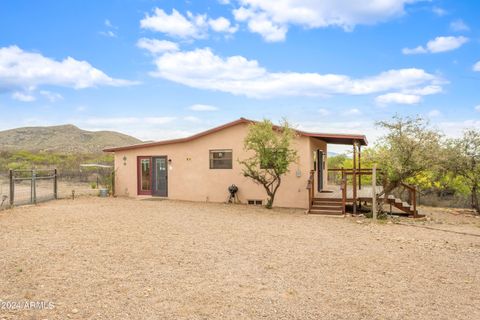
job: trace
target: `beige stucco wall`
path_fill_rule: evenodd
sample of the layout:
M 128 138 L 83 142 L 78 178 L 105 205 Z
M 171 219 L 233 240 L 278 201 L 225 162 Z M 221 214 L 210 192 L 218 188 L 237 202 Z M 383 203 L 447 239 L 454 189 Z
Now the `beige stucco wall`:
M 168 198 L 180 200 L 220 202 L 225 202 L 228 197 L 228 186 L 235 183 L 239 188 L 238 196 L 240 201 L 244 203 L 249 199 L 266 200 L 266 194 L 263 188 L 241 174 L 241 166 L 237 160 L 247 158 L 248 154 L 243 149 L 243 142 L 248 130 L 248 124 L 242 123 L 187 142 L 120 151 L 115 152 L 116 189 L 116 196 L 137 196 L 137 156 L 166 156 L 172 160 L 168 170 Z M 310 171 L 313 167 L 313 148 L 320 147 L 326 151 L 326 144 L 322 141 L 302 136 L 295 139 L 294 144 L 299 156 L 298 161 L 290 166 L 290 172 L 283 178 L 273 206 L 304 208 L 308 207 L 308 196 L 306 185 Z M 209 152 L 213 149 L 233 149 L 233 169 L 209 169 Z M 124 156 L 127 160 L 124 165 Z

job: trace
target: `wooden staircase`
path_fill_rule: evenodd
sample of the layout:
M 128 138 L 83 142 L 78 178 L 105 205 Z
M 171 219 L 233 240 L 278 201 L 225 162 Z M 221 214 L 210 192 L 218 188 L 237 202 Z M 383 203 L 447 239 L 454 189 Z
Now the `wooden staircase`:
M 345 215 L 347 203 L 353 203 L 353 212 L 356 212 L 356 204 L 362 201 L 371 202 L 375 201 L 370 194 L 376 192 L 374 185 L 369 196 L 362 196 L 358 197 L 357 192 L 362 188 L 356 186 L 356 173 L 364 175 L 370 174 L 373 176 L 372 180 L 375 181 L 375 166 L 373 170 L 361 169 L 355 170 L 333 169 L 332 170 L 339 170 L 342 174 L 341 191 L 341 195 L 337 194 L 336 197 L 325 197 L 319 198 L 315 197 L 314 185 L 314 170 L 311 171 L 307 184 L 309 206 L 306 212 L 312 214 L 335 215 Z M 408 191 L 408 202 L 403 201 L 393 195 L 388 195 L 385 202 L 390 205 L 390 212 L 393 207 L 398 209 L 407 215 L 415 218 L 424 217 L 424 215 L 419 215 L 417 208 L 417 191 L 416 187 L 405 183 L 400 183 L 400 192 L 396 192 L 404 199 L 404 192 Z M 353 189 L 352 196 L 347 194 L 347 175 L 353 174 Z M 384 199 L 385 195 L 381 197 Z
M 413 204 L 410 204 L 399 199 L 392 195 L 387 196 L 387 203 L 396 208 L 411 216 L 418 217 L 418 211 Z
M 313 198 L 312 205 L 309 211 L 310 214 L 335 215 L 343 215 L 343 212 L 342 199 L 317 198 Z

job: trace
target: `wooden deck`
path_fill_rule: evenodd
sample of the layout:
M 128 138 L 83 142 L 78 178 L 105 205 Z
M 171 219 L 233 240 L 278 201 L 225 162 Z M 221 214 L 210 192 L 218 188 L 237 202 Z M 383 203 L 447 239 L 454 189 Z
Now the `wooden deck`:
M 372 185 L 361 185 L 361 176 L 371 175 L 373 180 L 376 181 L 376 170 L 374 166 L 374 169 L 329 169 L 329 171 L 341 173 L 342 181 L 340 185 L 334 184 L 328 184 L 321 193 L 315 190 L 315 171 L 311 171 L 307 183 L 307 187 L 309 199 L 309 207 L 307 212 L 318 214 L 335 214 L 337 215 L 346 214 L 346 208 L 347 204 L 353 204 L 353 213 L 355 214 L 362 201 L 372 203 L 372 207 L 375 207 L 373 199 L 377 196 L 373 195 Z M 381 196 L 390 205 L 390 212 L 394 207 L 414 217 L 420 217 L 417 210 L 417 192 L 416 187 L 401 182 L 400 187 L 404 188 L 401 192 L 408 191 L 408 201 L 402 200 L 401 194 L 398 198 L 391 194 Z M 375 191 L 377 194 L 382 193 L 383 189 L 381 186 L 375 186 Z M 348 175 L 352 175 L 351 186 L 348 182 Z
M 328 185 L 324 188 L 324 192 L 315 192 L 315 198 L 328 199 L 342 199 L 342 193 L 341 186 L 337 185 Z M 361 189 L 357 189 L 357 199 L 363 201 L 371 201 L 372 197 L 372 186 L 362 186 Z M 350 184 L 347 188 L 347 201 L 353 201 L 353 189 Z M 383 190 L 381 186 L 376 186 L 376 192 L 379 193 Z

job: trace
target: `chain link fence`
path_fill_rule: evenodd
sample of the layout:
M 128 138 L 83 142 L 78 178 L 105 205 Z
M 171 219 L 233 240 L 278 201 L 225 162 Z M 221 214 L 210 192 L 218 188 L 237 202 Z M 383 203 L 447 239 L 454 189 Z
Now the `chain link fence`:
M 114 174 L 110 168 L 102 168 L 89 167 L 76 170 L 71 170 L 57 171 L 56 169 L 32 170 L 11 170 L 8 172 L 0 172 L 0 210 L 20 205 L 33 204 L 60 198 L 72 198 L 84 196 L 97 196 L 101 191 L 104 195 L 113 194 L 114 186 Z

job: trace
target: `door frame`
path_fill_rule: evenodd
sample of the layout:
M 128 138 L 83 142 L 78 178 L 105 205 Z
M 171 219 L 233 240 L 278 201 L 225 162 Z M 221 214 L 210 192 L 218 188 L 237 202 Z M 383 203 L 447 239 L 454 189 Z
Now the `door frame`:
M 152 173 L 153 169 L 152 162 L 152 157 L 150 156 L 137 156 L 137 194 L 140 195 L 152 195 Z M 150 163 L 150 190 L 142 190 L 141 185 L 142 181 L 141 168 L 141 161 L 147 159 L 148 159 Z
M 154 170 L 154 166 L 153 159 L 156 158 L 165 158 L 166 162 L 166 196 L 157 196 L 160 197 L 168 197 L 168 156 L 166 155 L 162 155 L 158 156 L 137 156 L 137 195 L 145 195 L 156 196 L 153 194 Z M 141 187 L 141 161 L 145 159 L 148 159 L 150 163 L 150 190 L 142 190 Z
M 325 156 L 324 151 L 320 149 L 317 149 L 317 190 L 318 192 L 322 192 L 324 188 L 324 180 L 325 162 L 324 160 Z
M 151 159 L 152 166 L 151 185 L 152 185 L 151 192 L 152 196 L 161 197 L 168 197 L 168 157 L 167 155 L 164 155 L 160 156 L 152 156 Z M 166 182 L 165 195 L 155 195 L 154 192 L 154 182 L 157 177 L 155 176 L 156 174 L 154 160 L 154 159 L 158 158 L 162 158 L 165 159 L 165 174 Z

